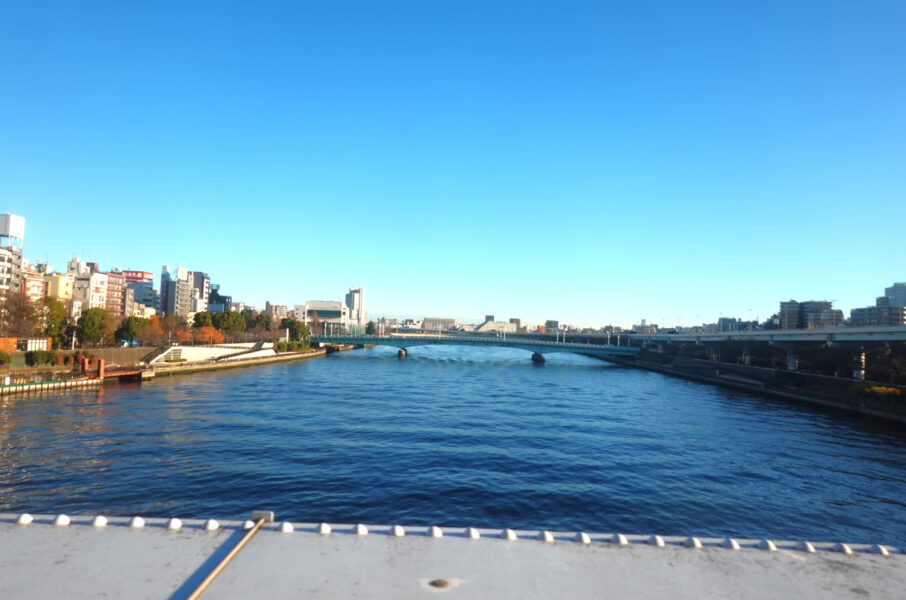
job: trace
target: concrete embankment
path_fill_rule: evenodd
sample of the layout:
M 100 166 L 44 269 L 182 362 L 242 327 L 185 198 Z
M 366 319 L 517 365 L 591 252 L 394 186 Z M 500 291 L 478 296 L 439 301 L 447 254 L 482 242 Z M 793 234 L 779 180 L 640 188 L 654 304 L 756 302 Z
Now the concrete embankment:
M 261 365 L 313 358 L 326 355 L 328 351 L 324 347 L 300 352 L 286 352 L 267 357 L 259 357 L 244 359 L 238 359 L 225 362 L 202 361 L 198 362 L 174 363 L 162 363 L 151 365 L 155 376 L 164 376 L 194 373 Z
M 786 400 L 817 405 L 906 424 L 906 388 L 889 384 L 790 371 L 649 353 L 635 360 L 614 358 L 608 360 L 624 366 L 640 368 L 686 379 Z

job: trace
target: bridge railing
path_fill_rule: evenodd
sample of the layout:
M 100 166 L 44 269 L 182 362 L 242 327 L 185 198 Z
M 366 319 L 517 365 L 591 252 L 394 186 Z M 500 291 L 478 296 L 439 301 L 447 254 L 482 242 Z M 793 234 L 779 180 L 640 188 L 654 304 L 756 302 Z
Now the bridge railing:
M 482 336 L 434 335 L 380 335 L 348 334 L 346 335 L 311 335 L 311 341 L 318 342 L 354 340 L 358 343 L 378 342 L 390 340 L 399 341 L 408 339 L 427 344 L 431 340 L 460 342 L 466 344 L 486 344 L 499 345 L 505 343 L 556 348 L 580 348 L 598 349 L 625 348 L 621 346 L 570 342 L 558 342 L 543 340 L 535 340 L 523 338 L 514 338 Z

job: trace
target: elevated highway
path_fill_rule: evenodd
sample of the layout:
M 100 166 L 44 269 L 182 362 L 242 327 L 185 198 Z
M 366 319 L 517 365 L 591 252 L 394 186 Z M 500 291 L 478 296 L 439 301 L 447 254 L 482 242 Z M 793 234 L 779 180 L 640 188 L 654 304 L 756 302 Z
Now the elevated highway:
M 439 335 L 425 334 L 401 335 L 313 335 L 310 343 L 366 345 L 381 345 L 399 348 L 401 357 L 406 356 L 408 348 L 431 345 L 477 346 L 488 347 L 501 347 L 522 349 L 532 353 L 532 361 L 543 362 L 545 354 L 561 352 L 600 357 L 626 357 L 638 355 L 639 349 L 634 347 L 602 344 L 554 342 L 516 337 L 512 338 L 500 337 L 460 335 Z
M 702 334 L 669 334 L 665 333 L 649 334 L 627 334 L 631 339 L 646 342 L 693 342 L 697 343 L 735 341 L 766 342 L 848 342 L 861 343 L 884 342 L 906 342 L 906 326 L 899 327 L 871 327 L 857 328 L 845 327 L 817 329 L 777 330 L 764 330 Z

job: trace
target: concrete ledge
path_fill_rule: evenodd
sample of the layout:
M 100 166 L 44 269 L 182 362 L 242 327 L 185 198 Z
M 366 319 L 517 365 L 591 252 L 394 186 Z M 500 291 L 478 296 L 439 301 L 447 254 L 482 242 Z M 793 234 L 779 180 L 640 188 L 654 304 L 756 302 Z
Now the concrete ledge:
M 497 529 L 308 523 L 267 523 L 206 591 L 204 598 L 297 597 L 338 598 L 420 598 L 449 591 L 470 598 L 719 598 L 901 598 L 906 585 L 906 556 L 896 548 L 856 544 L 629 535 L 614 533 L 553 532 Z M 242 537 L 252 522 L 116 517 L 41 515 L 26 519 L 20 514 L 0 514 L 0 597 L 21 598 L 117 596 L 135 598 L 185 598 Z

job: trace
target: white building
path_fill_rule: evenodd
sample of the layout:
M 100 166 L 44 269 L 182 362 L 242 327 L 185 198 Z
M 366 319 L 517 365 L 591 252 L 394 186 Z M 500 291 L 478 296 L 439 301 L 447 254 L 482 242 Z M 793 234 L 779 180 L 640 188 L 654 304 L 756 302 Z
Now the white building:
M 81 302 L 82 310 L 93 308 L 97 308 L 106 309 L 107 299 L 108 275 L 103 273 L 91 273 L 86 275 L 81 275 L 76 277 L 73 285 L 73 299 Z
M 302 321 L 310 328 L 319 324 L 324 325 L 337 326 L 345 330 L 349 323 L 349 311 L 347 305 L 342 302 L 330 301 L 307 301 L 302 314 Z
M 355 325 L 364 326 L 367 321 L 367 312 L 365 308 L 365 295 L 364 288 L 359 287 L 351 288 L 345 297 L 345 303 L 349 311 L 349 323 Z

